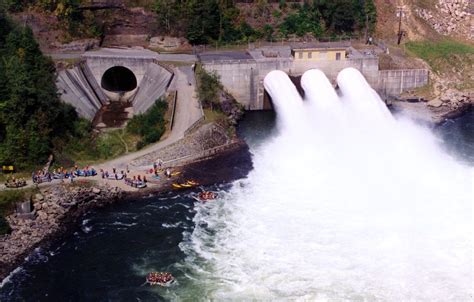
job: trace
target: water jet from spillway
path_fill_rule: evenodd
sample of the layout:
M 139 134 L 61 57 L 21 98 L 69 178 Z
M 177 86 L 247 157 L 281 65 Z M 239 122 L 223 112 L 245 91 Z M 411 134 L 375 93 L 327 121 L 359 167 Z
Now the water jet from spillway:
M 405 120 L 393 120 L 379 98 L 375 97 L 359 72 L 344 69 L 337 78 L 343 96 L 337 98 L 320 72 L 310 71 L 302 77 L 306 101 L 302 100 L 286 74 L 272 71 L 265 79 L 265 86 L 274 103 L 278 118 L 279 135 L 254 150 L 254 169 L 245 180 L 238 181 L 230 191 L 212 205 L 197 208 L 195 229 L 186 235 L 181 247 L 188 257 L 183 265 L 191 277 L 193 288 L 202 288 L 201 295 L 212 299 L 255 300 L 291 299 L 334 301 L 350 300 L 381 301 L 469 301 L 473 295 L 472 238 L 473 223 L 472 210 L 472 169 L 459 164 L 443 152 L 431 132 Z M 314 122 L 327 111 L 341 118 Z M 181 289 L 189 292 L 191 287 Z

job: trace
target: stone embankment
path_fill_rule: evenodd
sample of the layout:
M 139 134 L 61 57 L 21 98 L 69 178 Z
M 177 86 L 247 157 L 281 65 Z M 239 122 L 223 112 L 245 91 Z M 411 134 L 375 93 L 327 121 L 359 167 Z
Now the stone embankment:
M 24 216 L 15 213 L 7 217 L 9 223 L 12 230 L 10 234 L 0 236 L 0 280 L 4 279 L 14 268 L 22 263 L 25 257 L 29 255 L 34 249 L 65 230 L 68 223 L 73 221 L 80 216 L 86 211 L 90 209 L 104 206 L 123 198 L 123 193 L 119 188 L 113 187 L 74 187 L 62 185 L 48 187 L 32 197 L 33 211 L 30 215 Z
M 207 150 L 231 143 L 231 139 L 223 127 L 215 123 L 209 123 L 200 126 L 194 131 L 175 143 L 153 152 L 147 154 L 134 160 L 130 164 L 131 167 L 139 167 L 148 166 L 159 160 L 163 161 L 165 164 L 180 158 L 184 158 L 195 154 L 199 154 Z

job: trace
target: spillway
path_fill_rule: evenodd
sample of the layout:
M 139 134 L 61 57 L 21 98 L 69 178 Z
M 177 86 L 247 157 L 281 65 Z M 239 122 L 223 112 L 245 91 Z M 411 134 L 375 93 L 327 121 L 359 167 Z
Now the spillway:
M 221 200 L 197 208 L 194 230 L 187 232 L 180 246 L 187 258 L 180 266 L 192 282 L 175 290 L 171 297 L 192 298 L 195 294 L 217 300 L 258 300 L 291 299 L 327 301 L 470 301 L 473 294 L 473 170 L 457 162 L 441 150 L 437 140 L 430 130 L 421 127 L 408 120 L 393 118 L 383 103 L 358 71 L 351 69 L 341 72 L 337 79 L 339 90 L 337 94 L 321 71 L 308 71 L 302 78 L 305 100 L 299 95 L 286 74 L 277 71 L 270 73 L 264 80 L 265 87 L 272 98 L 277 112 L 278 134 L 253 151 L 254 169 L 246 179 L 237 181 L 229 192 L 221 194 Z

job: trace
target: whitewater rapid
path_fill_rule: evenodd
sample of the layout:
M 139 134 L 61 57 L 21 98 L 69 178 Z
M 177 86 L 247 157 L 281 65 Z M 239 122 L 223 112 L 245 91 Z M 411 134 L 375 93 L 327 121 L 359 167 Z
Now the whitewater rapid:
M 332 301 L 473 301 L 473 168 L 463 166 L 442 151 L 436 138 L 430 131 L 404 119 L 394 119 L 382 101 L 356 69 L 344 69 L 337 78 L 338 93 L 320 70 L 307 71 L 300 80 L 306 96 L 303 100 L 287 75 L 280 71 L 271 72 L 264 80 L 264 84 L 273 101 L 277 115 L 278 134 L 253 151 L 254 169 L 246 179 L 238 181 L 216 202 L 197 206 L 194 231 L 186 233 L 181 247 L 187 259 L 179 265 L 190 279 L 171 295 L 182 298 L 203 297 L 219 300 L 257 300 L 290 299 Z

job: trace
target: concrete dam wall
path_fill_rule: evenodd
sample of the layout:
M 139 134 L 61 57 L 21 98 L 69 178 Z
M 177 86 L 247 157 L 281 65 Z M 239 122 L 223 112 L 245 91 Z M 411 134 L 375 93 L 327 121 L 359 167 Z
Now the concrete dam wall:
M 60 71 L 57 78 L 57 86 L 63 101 L 75 107 L 79 115 L 92 121 L 100 108 L 111 101 L 131 101 L 135 113 L 142 113 L 148 110 L 156 100 L 165 94 L 173 77 L 173 70 L 163 66 L 156 60 L 156 53 L 144 50 L 101 49 L 103 50 L 87 52 L 82 55 L 82 60 L 72 68 Z
M 357 57 L 346 60 L 334 61 L 312 61 L 299 62 L 289 58 L 258 59 L 210 61 L 203 62 L 203 68 L 210 72 L 216 72 L 220 77 L 222 84 L 236 99 L 240 103 L 248 110 L 256 110 L 269 109 L 265 103 L 264 99 L 265 91 L 263 85 L 263 80 L 268 73 L 273 70 L 281 70 L 294 77 L 300 76 L 306 71 L 312 69 L 319 69 L 323 71 L 330 80 L 334 83 L 338 73 L 344 68 L 351 67 L 358 69 L 365 77 L 371 86 L 383 97 L 389 97 L 398 96 L 405 91 L 420 87 L 428 84 L 429 78 L 429 70 L 421 69 L 387 70 L 379 70 L 378 65 L 378 58 L 374 56 L 368 56 L 366 57 Z

